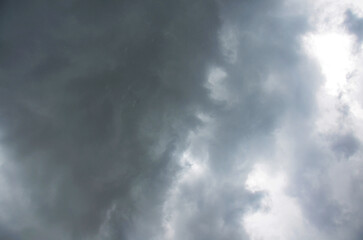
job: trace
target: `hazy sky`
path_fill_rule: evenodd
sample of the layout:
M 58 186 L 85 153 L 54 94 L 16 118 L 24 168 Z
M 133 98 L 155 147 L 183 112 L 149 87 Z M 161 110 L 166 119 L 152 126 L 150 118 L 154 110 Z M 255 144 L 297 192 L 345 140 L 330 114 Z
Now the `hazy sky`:
M 352 0 L 89 0 L 33 1 L 5 0 L 0 5 L 0 239 L 13 240 L 341 240 L 363 240 L 363 1 Z

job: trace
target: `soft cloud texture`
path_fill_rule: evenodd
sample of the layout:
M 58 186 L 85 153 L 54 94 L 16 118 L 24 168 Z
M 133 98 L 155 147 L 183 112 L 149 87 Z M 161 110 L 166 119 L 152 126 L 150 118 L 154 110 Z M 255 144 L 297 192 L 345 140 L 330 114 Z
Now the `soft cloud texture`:
M 356 35 L 358 41 L 361 43 L 363 39 L 363 18 L 361 18 L 356 15 L 350 10 L 349 9 L 346 13 L 346 24 L 349 30 L 350 31 L 354 34 Z
M 1 7 L 0 38 L 0 123 L 1 137 L 0 168 L 0 237 L 18 240 L 31 239 L 90 239 L 218 240 L 223 239 L 361 239 L 363 226 L 361 203 L 363 199 L 362 124 L 362 72 L 358 67 L 363 57 L 352 36 L 361 41 L 359 6 L 349 4 L 336 6 L 332 1 L 305 2 L 296 0 L 276 1 L 235 0 L 219 1 L 199 0 L 195 1 L 91 1 L 71 0 L 55 2 L 38 0 L 34 1 L 3 1 Z M 339 69 L 339 75 L 331 73 L 332 69 Z M 316 17 L 318 11 L 328 18 Z

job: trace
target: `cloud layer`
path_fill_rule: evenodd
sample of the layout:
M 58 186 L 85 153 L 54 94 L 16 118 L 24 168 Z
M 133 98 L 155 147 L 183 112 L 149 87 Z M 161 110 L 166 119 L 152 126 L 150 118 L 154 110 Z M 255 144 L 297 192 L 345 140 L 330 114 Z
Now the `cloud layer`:
M 0 43 L 0 237 L 17 240 L 32 239 L 92 240 L 139 239 L 201 240 L 206 239 L 288 239 L 361 239 L 363 222 L 360 205 L 363 199 L 362 127 L 361 71 L 355 66 L 337 86 L 337 94 L 333 94 L 324 87 L 329 80 L 317 53 L 309 51 L 309 43 L 320 36 L 313 7 L 301 1 L 257 1 L 247 0 L 209 1 L 203 0 L 181 1 L 92 1 L 70 0 L 58 2 L 38 1 L 3 1 L 1 6 Z M 341 15 L 344 20 L 337 25 L 348 38 L 354 33 L 361 44 L 361 17 L 347 7 Z M 348 40 L 356 63 L 363 59 L 352 40 Z

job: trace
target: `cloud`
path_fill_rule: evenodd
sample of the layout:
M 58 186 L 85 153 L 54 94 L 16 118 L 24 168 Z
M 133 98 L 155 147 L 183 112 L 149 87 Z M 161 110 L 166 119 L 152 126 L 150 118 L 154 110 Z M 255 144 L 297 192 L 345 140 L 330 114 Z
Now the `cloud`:
M 334 142 L 332 146 L 333 150 L 344 155 L 345 158 L 348 158 L 356 153 L 359 148 L 360 143 L 358 139 L 357 140 L 353 134 L 348 134 L 343 136 L 338 136 L 337 138 Z
M 218 58 L 216 36 L 219 23 L 215 3 L 200 1 L 167 3 L 152 1 L 137 3 L 130 1 L 113 2 L 107 1 L 101 4 L 97 2 L 71 1 L 56 3 L 38 1 L 33 3 L 16 4 L 9 2 L 4 4 L 6 24 L 2 24 L 2 62 L 1 127 L 3 134 L 2 144 L 7 150 L 6 158 L 20 168 L 19 183 L 10 183 L 27 192 L 25 201 L 30 201 L 29 208 L 34 209 L 34 220 L 43 223 L 30 239 L 42 239 L 43 233 L 53 235 L 53 226 L 60 234 L 61 239 L 88 239 L 97 235 L 105 221 L 110 222 L 109 239 L 130 238 L 144 238 L 158 229 L 158 204 L 163 198 L 165 190 L 177 167 L 173 158 L 184 144 L 187 133 L 200 124 L 195 115 L 197 109 L 207 107 L 208 93 L 204 86 L 204 75 L 208 59 Z M 143 233 L 136 224 L 142 217 L 151 228 Z M 12 226 L 21 235 L 26 236 L 25 230 Z M 14 220 L 15 224 L 25 221 L 19 217 Z M 14 215 L 21 215 L 14 204 Z
M 347 78 L 343 82 L 339 94 L 333 96 L 324 90 L 325 76 L 320 70 L 319 61 L 306 50 L 304 40 L 308 34 L 315 34 L 311 11 L 299 1 L 203 1 L 95 1 L 66 0 L 58 3 L 38 0 L 19 4 L 8 1 L 2 3 L 2 21 L 0 25 L 0 114 L 1 146 L 0 185 L 0 234 L 17 239 L 133 239 L 177 240 L 208 239 L 267 239 L 270 235 L 282 239 L 359 239 L 362 220 L 359 208 L 363 192 L 360 188 L 361 150 L 360 125 L 351 108 L 360 109 L 359 103 L 350 93 Z M 347 12 L 347 24 L 352 27 L 358 20 Z M 254 174 L 258 166 L 264 166 L 259 174 Z M 257 234 L 264 230 L 270 234 Z
M 363 18 L 361 18 L 356 15 L 355 15 L 350 9 L 346 11 L 346 15 L 345 24 L 350 32 L 354 34 L 357 38 L 358 42 L 362 42 L 363 38 Z

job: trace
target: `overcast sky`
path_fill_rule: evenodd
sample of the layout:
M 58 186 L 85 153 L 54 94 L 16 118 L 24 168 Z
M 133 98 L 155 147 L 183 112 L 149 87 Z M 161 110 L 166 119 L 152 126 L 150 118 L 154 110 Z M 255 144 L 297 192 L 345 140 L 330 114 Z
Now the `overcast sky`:
M 358 0 L 102 0 L 23 1 L 19 0 L 0 1 L 0 239 L 13 240 L 330 240 L 363 240 L 363 2 Z

